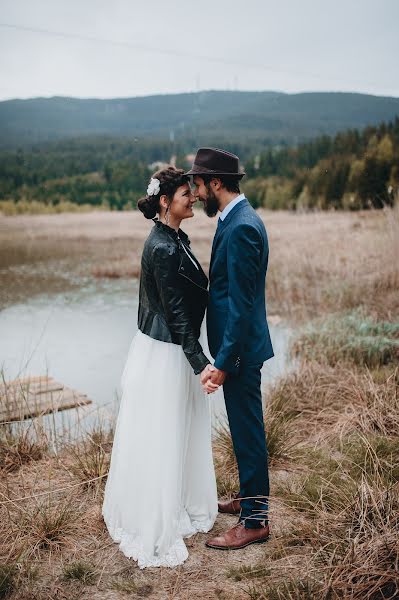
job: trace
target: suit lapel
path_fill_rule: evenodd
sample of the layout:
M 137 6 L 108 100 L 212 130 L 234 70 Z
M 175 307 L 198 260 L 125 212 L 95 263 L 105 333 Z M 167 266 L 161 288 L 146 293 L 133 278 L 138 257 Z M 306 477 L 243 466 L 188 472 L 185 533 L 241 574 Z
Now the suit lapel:
M 213 239 L 211 256 L 213 255 L 217 240 L 223 227 L 223 221 L 222 221 L 219 216 L 218 225 L 218 226 L 215 232 L 214 238 Z
M 228 224 L 234 214 L 249 204 L 248 200 L 245 198 L 239 202 L 233 208 L 228 214 L 223 221 L 221 221 L 217 229 L 213 240 L 211 256 L 210 265 L 210 271 L 212 265 L 213 259 L 216 252 L 217 244 L 220 238 L 221 234 Z

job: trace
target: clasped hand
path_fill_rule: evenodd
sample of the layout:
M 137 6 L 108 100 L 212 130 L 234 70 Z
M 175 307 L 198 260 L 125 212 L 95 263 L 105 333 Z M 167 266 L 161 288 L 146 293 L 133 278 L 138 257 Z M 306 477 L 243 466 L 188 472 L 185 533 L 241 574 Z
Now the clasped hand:
M 201 383 L 204 391 L 208 394 L 215 392 L 218 388 L 218 387 L 224 383 L 226 376 L 226 372 L 218 369 L 212 365 L 208 364 L 201 373 L 200 378 Z

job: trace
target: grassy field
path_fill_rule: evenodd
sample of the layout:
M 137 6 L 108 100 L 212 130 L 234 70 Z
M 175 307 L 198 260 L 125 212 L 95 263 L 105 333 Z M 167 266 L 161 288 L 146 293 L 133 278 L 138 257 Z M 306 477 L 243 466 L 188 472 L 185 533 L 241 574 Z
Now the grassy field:
M 267 280 L 267 298 L 271 311 L 280 313 L 284 319 L 304 320 L 335 311 L 350 310 L 361 305 L 372 315 L 389 319 L 397 313 L 398 306 L 396 262 L 399 254 L 398 219 L 397 210 L 348 213 L 331 212 L 304 214 L 258 210 L 269 233 L 270 259 Z M 0 306 L 26 295 L 43 294 L 43 285 L 51 292 L 76 284 L 88 277 L 104 278 L 134 277 L 139 275 L 142 246 L 153 224 L 136 211 L 128 212 L 100 212 L 94 213 L 0 217 L 0 273 L 3 284 L 0 291 Z M 198 208 L 194 217 L 183 222 L 182 227 L 189 235 L 194 252 L 206 270 L 209 266 L 210 250 L 217 219 L 210 219 Z M 7 288 L 12 291 L 7 298 Z
M 40 419 L 34 419 L 29 433 L 10 433 L 5 425 L 0 427 L 0 597 L 16 600 L 141 598 L 291 600 L 376 600 L 399 597 L 399 297 L 399 215 L 394 209 L 381 212 L 302 214 L 260 212 L 267 226 L 270 243 L 270 266 L 267 285 L 269 311 L 290 323 L 296 334 L 291 350 L 298 363 L 297 370 L 278 381 L 265 398 L 265 420 L 270 456 L 272 537 L 267 544 L 233 552 L 210 551 L 204 547 L 205 534 L 188 539 L 189 559 L 178 569 L 138 569 L 110 539 L 101 517 L 102 496 L 112 445 L 114 422 L 100 423 L 80 444 L 68 444 L 59 439 L 56 453 L 40 427 Z M 83 277 L 121 277 L 138 275 L 141 246 L 151 226 L 137 213 L 96 213 L 88 214 L 21 216 L 0 219 L 1 274 L 11 279 L 22 263 L 33 269 L 69 258 L 68 268 Z M 215 436 L 214 453 L 220 495 L 228 496 L 237 487 L 237 473 L 228 429 L 221 427 Z M 185 225 L 195 252 L 206 268 L 215 223 L 200 212 Z M 234 524 L 234 517 L 219 515 L 214 533 Z M 19 269 L 23 289 L 29 289 L 29 273 Z

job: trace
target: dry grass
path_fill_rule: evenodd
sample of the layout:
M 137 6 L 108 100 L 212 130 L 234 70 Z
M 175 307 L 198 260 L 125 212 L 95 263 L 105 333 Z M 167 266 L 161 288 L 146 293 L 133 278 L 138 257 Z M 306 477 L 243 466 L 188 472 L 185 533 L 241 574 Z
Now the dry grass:
M 1 539 L 0 550 L 0 581 L 5 597 L 15 600 L 54 598 L 81 599 L 120 598 L 127 596 L 156 598 L 252 598 L 284 600 L 288 598 L 346 598 L 376 600 L 380 597 L 395 597 L 397 585 L 399 491 L 395 479 L 398 445 L 393 437 L 374 432 L 365 434 L 363 423 L 353 424 L 353 415 L 346 411 L 345 399 L 356 401 L 359 409 L 387 385 L 397 385 L 394 367 L 390 373 L 353 372 L 347 369 L 323 371 L 319 363 L 312 363 L 275 387 L 268 399 L 279 418 L 283 413 L 295 427 L 288 432 L 286 442 L 295 443 L 289 456 L 272 463 L 271 476 L 273 495 L 271 501 L 273 536 L 267 547 L 250 547 L 238 553 L 215 553 L 205 549 L 203 533 L 188 540 L 190 559 L 178 569 L 150 569 L 141 571 L 117 549 L 109 537 L 101 517 L 102 489 L 84 485 L 84 477 L 103 473 L 104 465 L 108 463 L 111 449 L 109 431 L 96 428 L 75 447 L 66 443 L 57 456 L 46 453 L 41 459 L 21 466 L 18 471 L 5 472 L 1 481 L 2 499 L 10 499 L 8 505 L 0 504 Z M 353 427 L 350 436 L 341 425 L 321 441 L 318 432 L 331 429 L 329 413 L 350 421 Z M 234 466 L 226 432 L 224 443 L 218 444 L 216 453 L 225 454 L 225 462 L 218 465 L 219 476 Z M 234 523 L 234 517 L 220 516 L 215 527 L 215 534 Z M 342 377 L 341 388 L 347 394 L 334 399 L 333 387 Z M 360 381 L 368 392 L 355 398 L 355 390 Z M 317 404 L 311 411 L 312 403 L 321 400 L 325 416 L 318 415 Z M 62 488 L 61 492 L 29 499 L 33 495 Z M 314 437 L 308 435 L 307 418 L 314 422 Z M 313 392 L 310 398 L 307 393 L 309 382 Z M 17 500 L 21 496 L 29 498 L 22 502 Z
M 264 418 L 268 451 L 269 465 L 273 467 L 281 467 L 294 456 L 296 447 L 298 443 L 297 438 L 294 434 L 296 428 L 294 411 L 287 410 L 284 397 L 278 394 L 271 396 L 264 411 Z M 217 474 L 218 492 L 220 497 L 232 497 L 239 489 L 237 465 L 230 430 L 226 421 L 218 424 L 215 430 L 213 442 L 213 451 Z
M 41 459 L 47 446 L 47 441 L 41 437 L 33 439 L 29 429 L 23 430 L 16 433 L 9 433 L 3 425 L 0 431 L 0 471 L 9 472 L 17 471 L 23 465 L 33 461 Z
M 94 582 L 95 576 L 95 570 L 91 564 L 84 561 L 72 561 L 64 567 L 63 571 L 63 575 L 66 580 L 78 580 L 85 584 L 90 584 Z
M 399 371 L 395 364 L 370 370 L 361 364 L 340 362 L 334 367 L 323 362 L 323 348 L 315 356 L 318 360 L 304 362 L 297 371 L 284 378 L 271 389 L 266 400 L 265 423 L 276 418 L 289 427 L 279 431 L 277 449 L 289 444 L 289 452 L 276 452 L 271 463 L 273 536 L 261 559 L 226 568 L 226 576 L 241 585 L 250 598 L 265 600 L 275 599 L 374 600 L 399 597 L 399 403 Z M 228 494 L 239 489 L 228 485 L 231 480 L 236 481 L 236 467 L 228 430 L 224 426 L 216 435 L 215 452 L 220 491 Z
M 298 319 L 304 320 L 328 313 L 363 307 L 368 315 L 391 320 L 399 311 L 399 297 L 397 293 L 399 285 L 399 207 L 377 213 L 342 213 L 293 215 L 286 219 L 277 234 L 277 215 L 270 218 L 270 268 L 267 285 L 269 297 L 272 302 L 278 302 L 282 314 Z M 265 216 L 265 222 L 269 225 L 269 215 Z
M 68 201 L 63 201 L 56 205 L 47 204 L 36 200 L 30 201 L 23 200 L 18 202 L 15 202 L 11 200 L 0 200 L 0 213 L 5 216 L 30 215 L 57 214 L 67 212 L 80 213 L 93 211 L 93 206 L 89 204 L 78 205 L 78 204 Z M 107 210 L 106 208 L 96 207 L 96 210 Z
M 399 254 L 399 208 L 382 211 L 367 211 L 355 213 L 312 213 L 306 214 L 259 210 L 259 214 L 265 223 L 269 234 L 270 257 L 267 284 L 269 309 L 280 314 L 286 319 L 306 320 L 318 315 L 356 308 L 363 306 L 368 314 L 389 320 L 399 311 L 399 268 L 397 258 Z M 35 280 L 30 277 L 31 269 L 20 270 L 20 265 L 29 265 L 35 269 L 47 262 L 49 266 L 43 275 L 47 280 L 47 288 L 57 290 L 73 283 L 77 277 L 134 277 L 139 274 L 142 246 L 153 224 L 136 211 L 119 212 L 100 212 L 73 214 L 0 217 L 0 268 L 5 268 L 4 275 L 9 286 L 13 286 L 18 271 L 19 286 L 16 295 L 41 293 L 42 287 L 35 287 Z M 206 270 L 209 266 L 211 245 L 217 219 L 210 219 L 198 208 L 193 219 L 185 220 L 183 227 L 190 237 L 194 251 Z M 0 298 L 3 303 L 10 300 Z M 62 260 L 62 270 L 58 267 Z
M 380 433 L 384 435 L 396 435 L 399 424 L 399 369 L 393 365 L 388 368 L 375 370 L 350 368 L 341 362 L 335 367 L 313 362 L 306 362 L 301 364 L 300 368 L 276 384 L 270 393 L 269 402 L 277 401 L 284 405 L 287 413 L 302 417 L 294 423 L 298 434 L 314 442 L 342 436 L 356 428 L 365 433 Z
M 40 551 L 56 551 L 69 544 L 73 544 L 73 535 L 78 535 L 81 514 L 74 505 L 72 500 L 69 496 L 59 498 L 49 494 L 46 499 L 31 507 L 24 507 L 12 515 L 13 535 L 18 535 L 20 544 L 18 549 L 23 551 L 25 558 L 35 554 L 39 556 Z
M 14 581 L 16 570 L 16 564 L 9 564 L 7 565 L 0 565 L 0 598 L 4 598 L 10 595 L 14 588 Z
M 296 524 L 288 533 L 283 531 L 274 550 L 257 568 L 268 566 L 269 572 L 259 576 L 248 588 L 251 597 L 263 599 L 307 598 L 369 600 L 399 597 L 399 442 L 397 425 L 399 416 L 398 394 L 399 384 L 396 364 L 372 372 L 361 366 L 325 366 L 318 361 L 305 364 L 294 374 L 277 385 L 271 393 L 271 398 L 285 399 L 285 410 L 296 415 L 296 452 L 288 468 L 291 475 L 275 482 L 274 492 L 294 515 Z M 323 351 L 314 356 L 321 361 Z
M 251 546 L 239 552 L 213 552 L 205 548 L 203 533 L 187 540 L 189 558 L 179 569 L 140 569 L 120 552 L 109 536 L 101 516 L 103 489 L 111 452 L 113 424 L 99 426 L 78 443 L 58 443 L 55 455 L 46 444 L 37 425 L 29 438 L 1 436 L 0 455 L 3 465 L 0 476 L 0 596 L 12 600 L 48 599 L 117 600 L 125 597 L 170 599 L 349 600 L 379 600 L 399 597 L 399 370 L 395 362 L 399 307 L 397 254 L 399 241 L 397 212 L 311 214 L 261 213 L 269 232 L 271 254 L 268 287 L 269 306 L 285 318 L 300 322 L 319 316 L 296 342 L 299 366 L 268 391 L 265 403 L 265 423 L 270 450 L 272 537 L 266 546 Z M 87 261 L 78 266 L 84 273 L 102 277 L 133 276 L 138 270 L 140 250 L 151 225 L 136 213 L 88 214 L 0 218 L 1 246 L 10 250 L 15 265 L 24 260 L 23 240 L 30 239 L 33 261 L 44 261 L 54 247 L 57 255 L 87 256 Z M 214 454 L 220 495 L 230 495 L 239 486 L 229 430 L 222 425 L 215 438 Z M 186 225 L 194 249 L 206 268 L 215 223 L 200 213 Z M 236 518 L 220 514 L 214 529 L 215 535 L 235 523 Z
M 318 360 L 333 366 L 341 361 L 347 364 L 363 365 L 372 368 L 399 361 L 399 322 L 376 321 L 358 310 L 347 314 L 332 315 L 313 322 L 305 328 L 303 332 L 296 340 L 293 348 L 294 354 L 301 357 L 301 359 Z
M 68 462 L 69 471 L 76 477 L 82 481 L 85 486 L 91 487 L 97 490 L 104 485 L 109 470 L 111 449 L 114 432 L 111 424 L 99 425 L 87 434 L 83 440 L 70 444 L 66 448 L 67 454 L 69 455 Z
M 218 492 L 219 497 L 231 498 L 239 489 L 238 470 L 231 436 L 227 421 L 220 421 L 215 429 L 213 441 L 213 453 L 216 471 Z
M 290 451 L 283 462 L 278 452 L 272 462 L 272 508 L 277 507 L 277 516 L 285 520 L 284 526 L 280 524 L 262 560 L 227 570 L 226 575 L 244 584 L 250 598 L 283 600 L 287 598 L 337 600 L 341 599 L 376 600 L 399 597 L 399 372 L 394 355 L 381 356 L 380 360 L 363 360 L 370 355 L 361 344 L 362 352 L 350 353 L 338 351 L 336 361 L 327 358 L 328 348 L 320 342 L 318 335 L 324 335 L 323 327 L 317 322 L 311 327 L 316 340 L 307 341 L 312 352 L 303 352 L 305 359 L 296 371 L 284 378 L 271 389 L 266 400 L 269 409 L 265 416 L 265 423 L 276 416 L 289 426 L 286 435 L 280 431 L 279 446 L 290 443 Z M 397 323 L 382 323 L 365 317 L 361 332 L 368 337 L 382 333 L 396 335 Z M 229 438 L 224 430 L 221 441 L 216 439 L 218 451 L 226 459 L 218 464 L 220 478 L 234 466 Z M 356 327 L 362 318 L 356 315 Z
M 225 598 L 242 599 L 247 595 L 225 576 L 226 564 L 240 564 L 243 557 L 216 556 L 206 550 L 204 543 L 206 536 L 201 534 L 187 540 L 191 558 L 182 566 L 176 569 L 149 569 L 144 572 L 122 554 L 110 538 L 101 515 L 104 484 L 112 447 L 113 422 L 103 426 L 99 424 L 77 443 L 59 439 L 57 445 L 58 451 L 55 455 L 49 447 L 43 447 L 43 455 L 30 463 L 21 463 L 18 469 L 4 470 L 0 480 L 0 597 L 17 600 L 53 598 L 84 599 L 122 598 L 126 596 L 158 598 Z M 231 526 L 235 521 L 234 517 L 225 516 L 216 524 L 215 533 Z M 247 550 L 244 555 L 250 561 L 259 559 L 261 550 L 254 547 Z

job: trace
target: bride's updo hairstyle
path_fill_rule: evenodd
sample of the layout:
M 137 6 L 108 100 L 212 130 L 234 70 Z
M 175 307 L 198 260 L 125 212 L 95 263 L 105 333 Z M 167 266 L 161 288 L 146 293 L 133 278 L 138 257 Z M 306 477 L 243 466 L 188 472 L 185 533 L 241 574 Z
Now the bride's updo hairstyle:
M 184 170 L 170 166 L 154 173 L 151 178 L 159 181 L 159 189 L 158 193 L 152 195 L 148 195 L 138 200 L 137 206 L 147 219 L 155 219 L 156 215 L 160 213 L 160 197 L 165 194 L 171 202 L 177 189 L 189 181 L 189 177 L 184 174 Z

